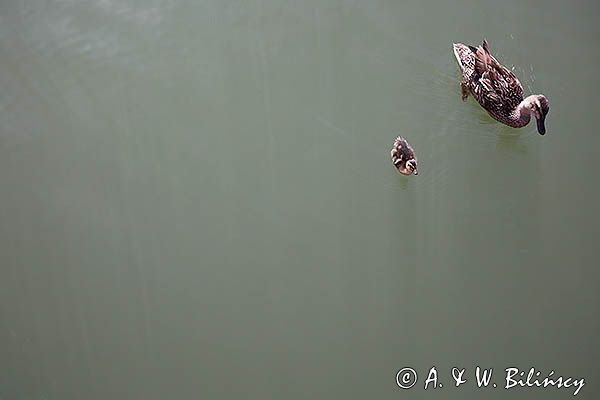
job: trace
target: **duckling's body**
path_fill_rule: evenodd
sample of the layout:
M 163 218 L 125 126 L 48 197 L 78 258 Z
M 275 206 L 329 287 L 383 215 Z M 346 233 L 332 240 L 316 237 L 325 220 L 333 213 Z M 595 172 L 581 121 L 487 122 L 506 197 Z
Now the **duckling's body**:
M 467 99 L 469 91 L 482 107 L 496 120 L 514 128 L 519 128 L 528 124 L 532 115 L 536 118 L 538 131 L 541 135 L 545 134 L 545 118 L 549 110 L 549 104 L 544 95 L 532 95 L 523 99 L 523 87 L 515 75 L 510 70 L 499 63 L 490 53 L 487 41 L 484 39 L 481 46 L 475 47 L 459 43 L 453 45 L 454 52 L 463 76 L 461 84 L 463 95 L 463 101 Z
M 413 149 L 404 138 L 400 137 L 396 138 L 390 153 L 393 164 L 401 174 L 405 175 L 418 174 L 417 167 L 417 159 Z

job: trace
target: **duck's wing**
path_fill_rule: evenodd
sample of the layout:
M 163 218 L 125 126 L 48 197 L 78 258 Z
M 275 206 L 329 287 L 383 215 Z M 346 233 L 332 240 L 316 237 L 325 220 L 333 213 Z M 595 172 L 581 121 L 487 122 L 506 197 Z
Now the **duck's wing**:
M 491 65 L 491 56 L 489 51 L 489 47 L 486 39 L 484 39 L 483 44 L 475 49 L 475 70 L 480 78 L 484 74 L 493 72 Z
M 523 99 L 523 88 L 519 80 L 511 70 L 499 63 L 496 59 L 492 57 L 492 63 L 494 64 L 494 68 L 496 72 L 497 77 L 495 86 L 497 90 L 506 92 L 506 97 L 509 97 L 518 103 L 512 104 L 515 108 Z
M 507 68 L 502 65 L 491 55 L 487 41 L 484 38 L 483 45 L 477 48 L 476 59 L 476 71 L 479 76 L 477 88 L 480 93 L 480 98 L 487 106 L 499 109 L 503 109 L 507 112 L 513 111 L 523 99 L 523 88 L 516 76 Z

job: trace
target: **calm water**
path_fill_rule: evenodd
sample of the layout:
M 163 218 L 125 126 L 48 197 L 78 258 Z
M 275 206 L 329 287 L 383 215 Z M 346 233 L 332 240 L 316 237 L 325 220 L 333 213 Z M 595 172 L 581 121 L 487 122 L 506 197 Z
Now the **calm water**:
M 0 399 L 392 399 L 403 398 L 452 399 L 568 399 L 575 389 L 503 389 L 505 368 L 512 367 L 586 379 L 578 398 L 599 398 L 600 334 L 599 247 L 598 120 L 599 6 L 593 1 L 465 1 L 428 5 L 420 1 L 163 1 L 121 0 L 77 1 L 5 0 L 0 9 Z M 452 41 L 477 44 L 485 35 L 499 60 L 513 67 L 528 93 L 544 93 L 552 103 L 544 138 L 536 133 L 535 123 L 518 131 L 496 124 L 472 100 L 462 103 Z M 419 156 L 419 176 L 399 176 L 389 160 L 389 148 L 398 133 L 408 138 Z M 395 383 L 396 372 L 407 365 L 416 369 L 420 380 L 414 389 L 403 392 Z M 493 368 L 498 388 L 475 389 L 474 367 Z M 422 390 L 430 367 L 436 366 L 443 389 Z M 454 366 L 466 368 L 467 384 L 455 389 L 449 371 Z

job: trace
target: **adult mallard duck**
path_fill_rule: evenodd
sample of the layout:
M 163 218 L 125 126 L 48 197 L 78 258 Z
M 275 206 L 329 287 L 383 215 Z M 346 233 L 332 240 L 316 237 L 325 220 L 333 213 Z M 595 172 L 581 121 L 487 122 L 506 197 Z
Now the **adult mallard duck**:
M 507 68 L 502 65 L 490 54 L 488 43 L 484 38 L 482 45 L 478 47 L 457 43 L 453 44 L 454 53 L 462 72 L 463 78 L 461 85 L 463 101 L 467 99 L 469 91 L 482 107 L 496 120 L 509 126 L 516 128 L 522 127 L 528 124 L 532 115 L 537 119 L 537 131 L 542 135 L 546 134 L 545 119 L 549 109 L 549 103 L 544 95 L 531 95 L 523 100 L 523 87 L 515 75 Z
M 401 174 L 406 175 L 412 175 L 410 174 L 418 175 L 417 166 L 417 159 L 413 149 L 404 138 L 400 137 L 396 138 L 390 153 L 393 164 Z

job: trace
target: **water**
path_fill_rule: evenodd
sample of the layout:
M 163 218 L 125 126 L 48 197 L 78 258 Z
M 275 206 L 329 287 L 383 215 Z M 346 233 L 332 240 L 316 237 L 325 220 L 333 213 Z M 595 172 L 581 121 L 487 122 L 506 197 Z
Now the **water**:
M 573 389 L 503 388 L 504 368 L 512 367 L 586 379 L 578 398 L 597 398 L 600 313 L 598 251 L 600 187 L 596 176 L 599 38 L 597 3 L 464 1 L 439 4 L 384 1 L 207 1 L 201 2 L 105 0 L 84 2 L 56 1 L 4 1 L 0 6 L 0 355 L 0 399 L 330 398 L 561 399 L 572 397 Z M 534 124 L 516 131 L 493 122 L 472 99 L 463 104 L 451 42 L 478 43 L 485 35 L 498 59 L 514 69 L 529 93 L 545 93 L 551 104 L 546 137 L 537 135 Z M 398 134 L 405 136 L 417 151 L 420 175 L 406 178 L 394 171 L 388 149 Z M 395 384 L 396 372 L 407 365 L 419 371 L 419 384 L 407 392 Z M 476 389 L 474 367 L 493 368 L 498 388 Z M 430 367 L 437 367 L 443 388 L 422 390 Z M 455 389 L 449 372 L 453 366 L 465 368 L 469 382 Z

